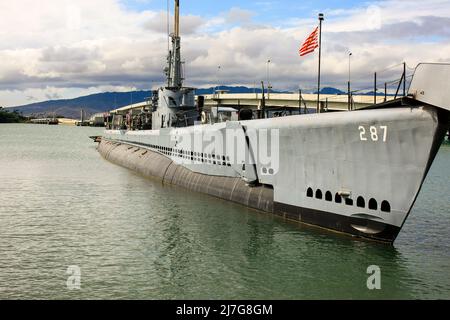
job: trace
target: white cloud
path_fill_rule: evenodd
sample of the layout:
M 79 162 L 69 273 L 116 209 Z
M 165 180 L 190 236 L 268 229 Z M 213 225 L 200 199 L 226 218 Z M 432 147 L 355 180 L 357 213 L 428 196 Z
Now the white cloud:
M 165 13 L 149 11 L 137 12 L 128 10 L 117 0 L 80 0 L 76 1 L 46 0 L 42 1 L 19 0 L 0 2 L 0 105 L 18 105 L 58 96 L 67 98 L 108 89 L 132 88 L 147 89 L 164 82 L 163 71 L 167 46 Z M 317 69 L 316 55 L 299 58 L 297 51 L 301 43 L 312 30 L 316 22 L 314 18 L 284 21 L 277 25 L 252 25 L 252 12 L 232 7 L 230 11 L 206 18 L 192 15 L 182 17 L 182 33 L 183 56 L 186 61 L 187 85 L 202 86 L 221 84 L 237 84 L 252 85 L 266 78 L 266 60 L 271 59 L 271 81 L 276 89 L 295 89 L 300 83 L 304 88 L 314 86 Z M 327 12 L 323 30 L 323 80 L 325 84 L 344 87 L 348 76 L 348 50 L 352 51 L 352 76 L 356 86 L 365 86 L 370 83 L 371 72 L 406 60 L 410 66 L 422 61 L 450 61 L 450 5 L 448 1 L 434 0 L 425 2 L 408 0 L 390 0 L 368 3 L 362 7 Z M 379 77 L 396 77 L 395 73 L 386 73 Z M 221 70 L 218 75 L 217 68 L 220 64 Z
M 384 25 L 395 24 L 405 22 L 419 22 L 420 18 L 436 16 L 445 17 L 450 17 L 450 3 L 446 0 L 431 0 L 427 1 L 415 0 L 387 0 L 385 1 L 374 1 L 363 6 L 346 10 L 334 10 L 326 14 L 326 24 L 332 24 L 334 32 L 351 32 L 368 30 L 379 29 Z
M 167 34 L 167 12 L 159 12 L 153 14 L 153 16 L 146 21 L 144 25 L 145 28 L 151 31 L 159 33 Z M 180 21 L 180 31 L 185 35 L 195 33 L 201 27 L 205 24 L 205 20 L 198 16 L 190 15 L 185 16 L 181 16 Z M 169 15 L 169 28 L 170 32 L 173 32 L 173 28 L 172 23 L 173 19 L 173 15 Z

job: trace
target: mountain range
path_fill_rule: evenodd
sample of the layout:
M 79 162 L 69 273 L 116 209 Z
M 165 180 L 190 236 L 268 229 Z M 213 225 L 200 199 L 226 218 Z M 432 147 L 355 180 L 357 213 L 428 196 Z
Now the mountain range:
M 82 109 L 88 116 L 97 113 L 101 113 L 125 106 L 135 103 L 139 103 L 148 100 L 152 95 L 152 91 L 136 91 L 132 92 L 109 92 L 93 94 L 72 99 L 52 100 L 34 103 L 10 108 L 16 110 L 26 116 L 43 117 L 56 115 L 74 119 L 79 119 Z M 197 89 L 195 95 L 203 95 L 212 94 L 216 89 L 228 91 L 230 93 L 260 93 L 263 91 L 259 88 L 256 89 L 243 86 L 220 86 L 220 87 Z M 335 88 L 326 87 L 321 90 L 321 94 L 347 94 Z M 273 93 L 289 93 L 289 91 L 278 91 L 274 90 Z
M 14 107 L 12 109 L 16 110 L 26 116 L 44 117 L 56 115 L 74 119 L 80 118 L 81 110 L 84 110 L 85 114 L 89 116 L 95 113 L 99 113 L 104 112 L 134 103 L 142 102 L 151 97 L 151 91 L 135 91 L 133 92 L 110 92 L 94 94 L 80 97 L 72 99 L 52 100 L 34 103 L 26 105 Z

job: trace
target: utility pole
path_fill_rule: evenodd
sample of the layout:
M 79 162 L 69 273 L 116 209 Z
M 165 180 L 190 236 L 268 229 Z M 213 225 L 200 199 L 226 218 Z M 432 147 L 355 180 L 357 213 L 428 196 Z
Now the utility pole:
M 302 100 L 302 91 L 299 87 L 299 114 L 301 114 Z
M 324 19 L 324 15 L 321 13 L 320 12 L 318 17 L 319 19 L 319 56 L 318 75 L 318 83 L 317 102 L 317 113 L 320 113 L 320 90 L 321 72 L 321 48 L 322 50 L 321 42 L 322 26 L 322 22 Z
M 403 66 L 403 81 L 404 79 L 403 84 L 403 95 L 405 98 L 406 94 L 406 64 L 404 61 Z
M 267 82 L 268 90 L 267 88 L 268 96 L 268 101 L 270 98 L 270 91 L 271 87 L 270 82 L 270 65 L 271 61 L 269 58 L 267 61 Z
M 349 52 L 349 56 L 348 54 L 349 59 L 349 63 L 348 82 L 348 111 L 352 110 L 351 109 L 351 60 L 352 52 Z
M 262 81 L 261 80 L 262 92 L 261 109 L 261 118 L 264 119 L 266 118 L 265 111 L 266 111 L 265 94 L 264 82 Z
M 378 104 L 377 103 L 377 74 L 375 71 L 374 76 L 374 105 Z

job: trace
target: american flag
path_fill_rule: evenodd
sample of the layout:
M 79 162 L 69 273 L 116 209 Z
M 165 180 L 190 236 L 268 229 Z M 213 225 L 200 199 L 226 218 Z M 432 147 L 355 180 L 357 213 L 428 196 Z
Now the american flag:
M 319 47 L 318 40 L 318 27 L 316 27 L 316 28 L 309 36 L 305 41 L 301 47 L 299 51 L 300 56 L 302 56 L 306 55 L 315 51 L 315 49 Z

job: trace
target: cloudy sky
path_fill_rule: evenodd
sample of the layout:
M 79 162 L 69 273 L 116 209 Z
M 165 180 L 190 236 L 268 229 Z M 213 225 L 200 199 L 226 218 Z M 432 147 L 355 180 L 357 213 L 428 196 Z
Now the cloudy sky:
M 373 71 L 379 71 L 380 82 L 399 77 L 400 67 L 382 71 L 406 60 L 409 73 L 418 62 L 450 62 L 450 0 L 325 1 L 319 0 L 241 1 L 181 0 L 183 58 L 186 62 L 186 86 L 207 87 L 219 84 L 252 86 L 267 78 L 267 60 L 270 59 L 269 77 L 274 89 L 313 88 L 316 80 L 317 68 L 317 53 L 300 58 L 298 54 L 299 46 L 317 24 L 317 13 L 324 12 L 325 18 L 323 29 L 323 84 L 345 89 L 348 76 L 348 52 L 352 51 L 351 76 L 355 88 L 370 87 Z M 167 51 L 167 0 L 24 0 L 2 1 L 0 7 L 0 106 L 12 106 L 52 99 L 70 98 L 98 92 L 156 88 L 164 82 L 163 68 Z

